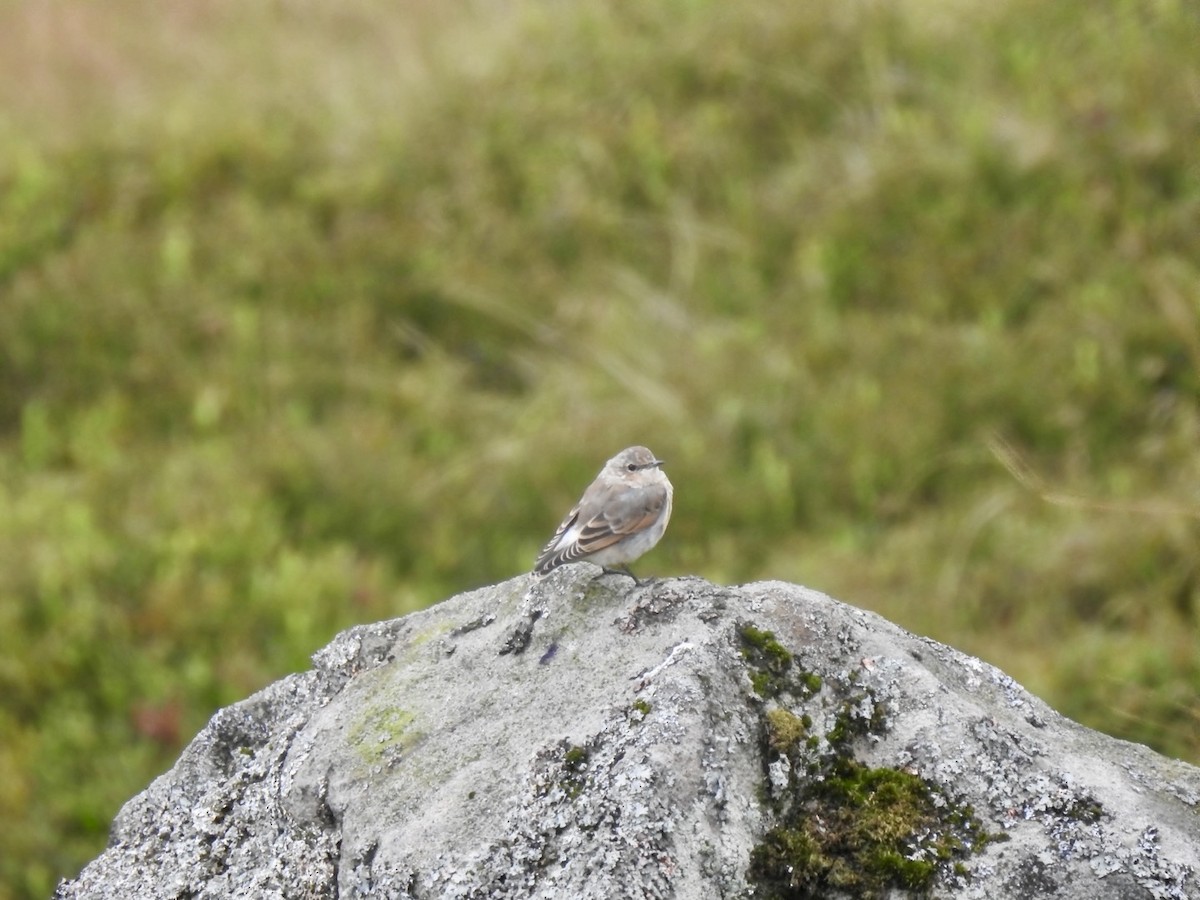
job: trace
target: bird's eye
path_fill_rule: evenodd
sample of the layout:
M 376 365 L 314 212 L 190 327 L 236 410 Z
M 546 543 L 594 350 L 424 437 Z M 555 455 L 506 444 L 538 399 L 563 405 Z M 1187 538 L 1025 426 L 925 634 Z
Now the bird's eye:
M 626 467 L 629 472 L 634 472 L 638 468 L 636 464 L 630 463 Z

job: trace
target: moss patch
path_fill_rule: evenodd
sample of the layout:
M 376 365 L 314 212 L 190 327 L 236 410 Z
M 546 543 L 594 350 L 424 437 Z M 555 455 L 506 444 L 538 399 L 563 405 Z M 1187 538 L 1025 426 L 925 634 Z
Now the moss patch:
M 574 799 L 582 790 L 587 778 L 587 766 L 590 755 L 589 748 L 582 746 L 569 746 L 564 753 L 563 764 L 563 773 L 560 784 L 569 798 Z
M 886 730 L 886 708 L 868 691 L 859 691 L 843 701 L 833 726 L 826 734 L 826 738 L 831 745 L 844 749 L 856 738 L 874 734 L 883 734 Z
M 892 890 L 926 893 L 940 875 L 952 878 L 969 877 L 963 861 L 992 839 L 970 807 L 955 803 L 940 788 L 911 773 L 891 768 L 870 768 L 852 756 L 858 738 L 887 733 L 887 705 L 852 675 L 823 685 L 819 677 L 798 671 L 792 654 L 770 632 L 743 623 L 737 628 L 740 647 L 756 691 L 767 702 L 759 704 L 764 775 L 762 795 L 776 814 L 775 823 L 751 853 L 746 880 L 755 887 L 755 896 L 772 900 L 842 896 L 857 898 L 879 897 Z M 833 723 L 813 734 L 813 715 L 781 705 L 788 700 L 820 706 L 822 722 L 833 711 Z
M 799 788 L 781 822 L 769 831 L 752 853 L 747 878 L 758 890 L 757 896 L 776 900 L 824 897 L 835 891 L 854 897 L 876 897 L 891 887 L 912 891 L 928 891 L 940 869 L 964 872 L 958 861 L 981 848 L 990 839 L 970 807 L 956 806 L 936 788 L 914 774 L 888 768 L 869 768 L 851 759 L 835 758 L 822 779 L 807 781 Z
M 794 665 L 794 656 L 777 639 L 773 632 L 761 629 L 750 623 L 742 622 L 737 627 L 740 655 L 747 664 L 749 677 L 754 690 L 761 697 L 767 700 L 788 692 L 799 697 L 812 695 L 820 691 L 822 684 L 820 677 L 813 673 L 800 670 Z
M 771 750 L 780 755 L 790 755 L 799 743 L 807 737 L 807 729 L 811 724 L 811 720 L 807 721 L 782 708 L 775 708 L 768 711 L 764 716 L 766 728 L 766 741 Z

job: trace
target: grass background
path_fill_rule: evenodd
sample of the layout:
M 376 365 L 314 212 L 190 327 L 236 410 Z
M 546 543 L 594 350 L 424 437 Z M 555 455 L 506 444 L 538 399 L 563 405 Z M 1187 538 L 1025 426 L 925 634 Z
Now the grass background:
M 249 4 L 226 0 L 17 1 L 0 10 L 0 899 L 42 897 L 100 850 L 117 807 L 165 769 L 213 711 L 294 670 L 344 626 L 394 616 L 523 571 L 583 486 L 614 450 L 638 441 L 667 459 L 677 504 L 669 534 L 641 568 L 734 582 L 773 577 L 805 583 L 998 664 L 1066 714 L 1094 727 L 1200 763 L 1200 13 L 1183 0 L 784 3 L 695 0 L 443 4 L 370 0 Z

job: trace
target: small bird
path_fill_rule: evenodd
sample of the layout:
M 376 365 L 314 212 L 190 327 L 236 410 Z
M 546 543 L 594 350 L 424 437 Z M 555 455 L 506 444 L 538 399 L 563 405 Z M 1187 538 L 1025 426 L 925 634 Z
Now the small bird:
M 618 566 L 638 584 L 642 584 L 627 565 L 654 547 L 663 535 L 671 514 L 673 487 L 661 467 L 663 463 L 646 447 L 634 446 L 625 449 L 609 459 L 573 509 L 568 514 L 536 560 L 533 574 L 541 576 L 564 564 L 586 560 L 612 571 L 608 566 Z

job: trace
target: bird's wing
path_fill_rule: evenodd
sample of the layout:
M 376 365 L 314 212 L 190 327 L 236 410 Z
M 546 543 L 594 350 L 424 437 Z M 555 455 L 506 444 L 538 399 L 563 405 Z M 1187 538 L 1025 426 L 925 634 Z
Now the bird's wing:
M 667 499 L 667 491 L 662 485 L 651 485 L 635 491 L 626 491 L 608 499 L 591 517 L 584 521 L 576 539 L 584 554 L 593 554 L 610 546 L 628 535 L 635 534 L 651 526 L 657 520 Z
M 545 574 L 561 565 L 586 558 L 611 546 L 627 536 L 649 527 L 657 520 L 669 496 L 667 489 L 659 484 L 637 490 L 587 491 L 581 501 L 566 517 L 555 534 L 542 551 L 535 564 L 534 573 Z
M 565 533 L 576 524 L 582 505 L 582 500 L 566 516 L 552 537 L 542 550 L 535 563 L 534 572 L 540 574 L 544 574 L 569 560 L 562 558 L 558 552 L 560 543 Z M 568 542 L 568 548 L 575 547 L 574 542 Z

